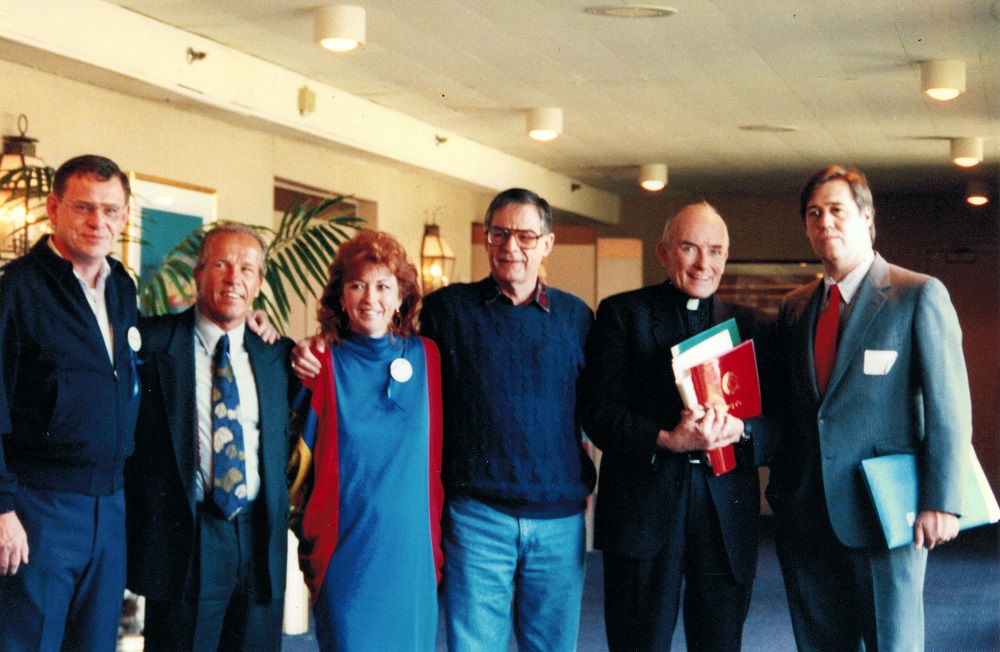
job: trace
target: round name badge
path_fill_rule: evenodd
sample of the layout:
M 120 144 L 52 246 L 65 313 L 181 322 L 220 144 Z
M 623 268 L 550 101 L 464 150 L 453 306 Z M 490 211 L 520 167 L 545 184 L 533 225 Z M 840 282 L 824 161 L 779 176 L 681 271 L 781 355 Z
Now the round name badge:
M 411 364 L 406 360 L 402 358 L 396 358 L 390 365 L 390 374 L 392 378 L 398 382 L 403 383 L 407 382 L 413 376 L 413 369 Z
M 129 328 L 127 336 L 127 340 L 130 347 L 134 352 L 138 352 L 140 350 L 142 342 L 139 330 L 134 326 Z

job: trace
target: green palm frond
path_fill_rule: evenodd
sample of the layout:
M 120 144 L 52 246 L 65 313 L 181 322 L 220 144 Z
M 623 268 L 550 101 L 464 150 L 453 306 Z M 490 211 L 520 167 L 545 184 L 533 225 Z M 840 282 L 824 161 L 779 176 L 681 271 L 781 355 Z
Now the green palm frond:
M 314 204 L 308 199 L 295 198 L 282 217 L 277 229 L 254 226 L 268 244 L 268 252 L 264 282 L 265 289 L 255 303 L 255 308 L 264 310 L 273 324 L 283 332 L 288 323 L 293 299 L 297 297 L 302 302 L 316 296 L 325 284 L 328 266 L 336 255 L 337 247 L 365 224 L 363 220 L 353 215 L 328 215 L 348 197 L 339 196 Z M 188 304 L 194 301 L 193 269 L 197 258 L 197 250 L 208 226 L 196 229 L 169 253 L 152 280 L 140 289 L 140 310 L 145 314 L 162 314 L 169 311 L 168 295 L 180 295 Z
M 194 279 L 193 272 L 197 258 L 197 252 L 204 237 L 205 227 L 199 227 L 187 235 L 182 241 L 172 248 L 149 282 L 141 285 L 139 292 L 139 311 L 145 315 L 164 314 L 179 306 L 170 306 L 170 295 L 179 295 L 185 305 L 190 305 L 195 301 Z
M 33 217 L 7 233 L 7 238 L 12 241 L 17 241 L 22 238 L 27 238 L 37 226 L 48 219 L 46 208 L 46 200 L 52 189 L 52 183 L 55 169 L 45 166 L 23 166 L 8 170 L 0 175 L 0 188 L 4 197 L 0 205 L 0 211 L 5 212 L 16 207 L 23 209 L 25 217 Z
M 11 193 L 4 202 L 4 206 L 21 202 L 26 203 L 40 202 L 44 203 L 48 195 L 51 191 L 54 169 L 50 167 L 30 166 L 25 166 L 9 170 L 0 177 L 0 186 Z

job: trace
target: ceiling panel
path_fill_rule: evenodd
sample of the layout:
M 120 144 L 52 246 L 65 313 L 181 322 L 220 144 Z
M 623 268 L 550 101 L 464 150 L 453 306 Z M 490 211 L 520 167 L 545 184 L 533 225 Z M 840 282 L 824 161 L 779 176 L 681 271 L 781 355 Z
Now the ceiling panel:
M 111 0 L 115 4 L 219 42 L 483 144 L 617 193 L 637 193 L 633 167 L 655 160 L 669 164 L 671 188 L 723 192 L 758 187 L 766 191 L 794 188 L 817 167 L 834 161 L 889 171 L 879 176 L 897 184 L 958 184 L 968 177 L 947 162 L 949 136 L 985 136 L 987 165 L 995 177 L 1000 149 L 1000 3 L 994 0 L 770 0 L 766 2 L 671 0 L 676 17 L 638 20 L 595 17 L 582 9 L 601 0 L 350 0 L 367 8 L 367 44 L 354 54 L 334 56 L 311 43 L 312 0 Z M 968 92 L 951 103 L 939 104 L 919 94 L 919 61 L 928 58 L 958 58 L 968 62 Z M 524 111 L 531 106 L 562 106 L 566 134 L 542 146 L 524 135 Z M 789 134 L 743 132 L 738 127 L 750 124 L 793 125 L 799 130 Z

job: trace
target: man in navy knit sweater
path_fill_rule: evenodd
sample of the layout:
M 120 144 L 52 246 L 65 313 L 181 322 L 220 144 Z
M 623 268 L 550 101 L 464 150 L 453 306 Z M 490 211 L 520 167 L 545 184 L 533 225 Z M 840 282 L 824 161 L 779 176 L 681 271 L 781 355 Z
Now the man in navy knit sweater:
M 125 581 L 125 503 L 122 489 L 124 461 L 133 451 L 139 392 L 134 355 L 140 344 L 136 323 L 136 287 L 121 264 L 108 257 L 128 219 L 129 180 L 113 161 L 97 156 L 83 156 L 66 161 L 54 175 L 53 190 L 46 204 L 53 235 L 43 237 L 27 254 L 3 268 L 0 291 L 0 557 L 0 650 L 115 650 Z
M 585 341 L 594 316 L 580 298 L 547 286 L 538 278 L 539 267 L 554 245 L 550 205 L 532 191 L 515 188 L 497 194 L 488 208 L 484 222 L 491 275 L 478 283 L 450 285 L 426 297 L 421 315 L 422 334 L 433 338 L 441 351 L 444 420 L 443 481 L 448 499 L 444 525 L 446 621 L 449 651 L 507 651 L 512 627 L 520 650 L 556 652 L 575 650 L 583 588 L 585 551 L 584 509 L 597 477 L 593 464 L 583 447 L 576 406 L 577 381 L 583 367 Z M 308 341 L 297 345 L 293 365 L 301 379 L 319 371 Z
M 488 208 L 484 224 L 491 276 L 477 283 L 451 285 L 425 297 L 421 332 L 435 340 L 441 350 L 444 415 L 443 480 L 448 500 L 444 531 L 446 614 L 449 650 L 507 650 L 512 624 L 519 649 L 552 652 L 575 649 L 584 576 L 585 542 L 584 508 L 595 482 L 595 469 L 582 444 L 576 409 L 576 386 L 584 361 L 584 348 L 593 313 L 579 298 L 545 285 L 538 277 L 539 264 L 552 251 L 551 210 L 546 201 L 529 190 L 511 189 L 498 194 Z

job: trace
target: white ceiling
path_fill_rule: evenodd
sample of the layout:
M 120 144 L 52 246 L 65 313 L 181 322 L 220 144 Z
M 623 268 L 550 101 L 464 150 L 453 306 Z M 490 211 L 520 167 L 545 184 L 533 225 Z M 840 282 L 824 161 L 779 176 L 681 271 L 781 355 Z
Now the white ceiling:
M 1000 152 L 1000 0 L 665 0 L 678 15 L 651 19 L 603 18 L 583 12 L 602 0 L 344 0 L 367 9 L 367 44 L 351 54 L 331 54 L 312 43 L 311 10 L 318 0 L 110 0 L 115 4 L 218 42 L 469 139 L 619 194 L 636 193 L 636 166 L 652 161 L 670 165 L 670 189 L 695 193 L 794 191 L 815 169 L 836 161 L 865 169 L 875 187 L 957 187 L 967 178 L 990 171 L 995 179 Z M 921 95 L 919 61 L 937 58 L 961 59 L 967 63 L 967 92 L 952 102 L 938 103 Z M 551 143 L 536 143 L 525 136 L 525 109 L 556 105 L 564 110 L 564 135 Z M 987 165 L 970 173 L 948 163 L 950 136 L 984 136 Z M 741 130 L 741 125 L 790 125 L 798 128 L 788 134 Z

